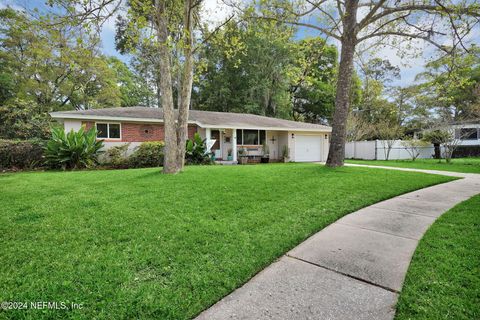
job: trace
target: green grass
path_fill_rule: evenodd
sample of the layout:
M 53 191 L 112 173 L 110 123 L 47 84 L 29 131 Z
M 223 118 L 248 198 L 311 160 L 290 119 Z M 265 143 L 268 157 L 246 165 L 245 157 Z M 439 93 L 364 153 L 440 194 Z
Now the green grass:
M 396 320 L 411 319 L 480 319 L 480 194 L 458 205 L 446 213 L 433 224 L 422 239 L 411 262 L 397 307 Z
M 407 168 L 425 169 L 432 170 L 448 171 L 466 173 L 480 173 L 480 158 L 458 158 L 452 159 L 451 163 L 446 163 L 445 160 L 429 159 L 418 159 L 414 161 L 408 160 L 387 160 L 389 161 L 381 160 L 346 160 L 346 163 L 385 166 L 389 166 Z
M 31 319 L 180 319 L 191 318 L 235 289 L 288 250 L 342 216 L 357 209 L 411 190 L 451 180 L 443 176 L 362 168 L 344 168 L 332 169 L 313 164 L 273 164 L 250 166 L 217 166 L 189 167 L 181 174 L 174 176 L 160 174 L 158 169 L 24 173 L 0 175 L 0 301 L 42 301 L 73 302 L 83 304 L 82 310 L 42 310 L 0 311 L 0 318 Z

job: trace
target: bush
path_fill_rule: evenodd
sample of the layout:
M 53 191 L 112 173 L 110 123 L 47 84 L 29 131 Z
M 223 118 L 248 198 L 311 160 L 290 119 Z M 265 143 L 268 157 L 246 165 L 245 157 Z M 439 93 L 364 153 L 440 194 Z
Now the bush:
M 205 140 L 206 139 L 202 140 L 199 134 L 195 133 L 193 140 L 188 140 L 186 144 L 186 148 L 185 159 L 187 164 L 211 164 L 211 158 L 207 151 L 206 147 Z
M 36 167 L 40 167 L 43 163 L 43 150 L 45 142 L 41 140 L 27 140 L 23 141 L 11 140 L 0 140 L 0 169 L 32 169 Z
M 47 112 L 43 110 L 33 101 L 28 101 L 20 99 L 14 99 L 0 106 L 0 137 L 8 139 L 48 139 L 50 135 L 50 129 L 51 121 Z
M 135 168 L 150 167 L 158 167 L 163 165 L 164 153 L 164 142 L 144 142 L 135 149 L 134 153 L 130 156 L 128 160 L 130 166 Z
M 407 138 L 403 140 L 402 139 L 401 144 L 409 154 L 411 158 L 412 162 L 416 160 L 420 154 L 422 149 L 426 147 L 430 144 L 426 141 L 417 139 Z
M 127 168 L 129 167 L 129 163 L 127 153 L 130 143 L 126 144 L 112 147 L 108 149 L 105 153 L 105 157 L 102 157 L 103 163 L 103 164 L 113 168 Z
M 72 130 L 66 135 L 63 128 L 52 128 L 52 137 L 48 142 L 45 151 L 46 164 L 52 168 L 75 169 L 95 166 L 97 162 L 97 158 L 103 145 L 103 140 L 96 141 L 97 134 L 96 129 L 93 128 L 86 132 L 83 127 L 78 131 L 76 132 Z

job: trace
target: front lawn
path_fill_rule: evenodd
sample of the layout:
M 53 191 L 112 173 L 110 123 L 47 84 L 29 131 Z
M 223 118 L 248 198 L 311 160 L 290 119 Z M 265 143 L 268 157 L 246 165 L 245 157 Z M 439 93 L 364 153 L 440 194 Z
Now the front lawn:
M 445 160 L 429 159 L 418 159 L 414 161 L 408 160 L 346 160 L 346 163 L 359 164 L 383 166 L 389 166 L 407 168 L 434 170 L 458 172 L 465 173 L 480 173 L 480 158 L 455 158 L 448 164 Z
M 397 307 L 396 320 L 409 319 L 480 319 L 480 194 L 453 208 L 437 220 L 430 228 L 420 242 L 411 262 Z
M 364 168 L 344 168 L 332 169 L 313 164 L 271 164 L 273 165 L 188 167 L 185 172 L 175 176 L 163 175 L 156 169 L 66 172 L 44 172 L 0 175 L 0 262 L 0 301 L 32 302 L 39 301 L 82 304 L 82 308 L 73 310 L 14 310 L 0 311 L 0 318 L 45 319 L 180 319 L 191 318 L 242 284 L 281 255 L 311 235 L 349 212 L 405 192 L 453 179 L 436 175 Z

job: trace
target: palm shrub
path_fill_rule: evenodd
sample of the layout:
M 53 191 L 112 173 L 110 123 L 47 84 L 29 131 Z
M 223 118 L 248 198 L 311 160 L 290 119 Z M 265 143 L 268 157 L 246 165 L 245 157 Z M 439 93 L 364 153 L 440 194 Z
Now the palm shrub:
M 103 145 L 103 140 L 96 140 L 97 132 L 95 128 L 85 131 L 83 127 L 76 132 L 72 130 L 66 134 L 62 128 L 52 128 L 52 135 L 45 148 L 45 154 L 46 164 L 52 168 L 75 169 L 90 167 L 97 163 L 97 158 Z
M 187 164 L 211 164 L 211 157 L 207 151 L 206 142 L 205 144 L 206 139 L 202 139 L 197 132 L 192 139 L 187 140 L 186 147 L 185 159 Z

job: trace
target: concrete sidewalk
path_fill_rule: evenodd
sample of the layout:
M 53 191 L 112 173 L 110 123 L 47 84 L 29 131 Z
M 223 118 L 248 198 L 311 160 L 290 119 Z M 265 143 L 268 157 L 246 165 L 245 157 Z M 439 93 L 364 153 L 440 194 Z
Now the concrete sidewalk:
M 255 276 L 247 283 L 199 315 L 197 319 L 393 319 L 395 311 L 395 304 L 411 259 L 419 240 L 436 218 L 460 202 L 480 193 L 480 175 L 427 170 L 386 167 L 381 167 L 385 169 L 421 172 L 462 177 L 462 179 L 422 189 L 387 200 L 362 209 L 342 218 L 311 237 Z

